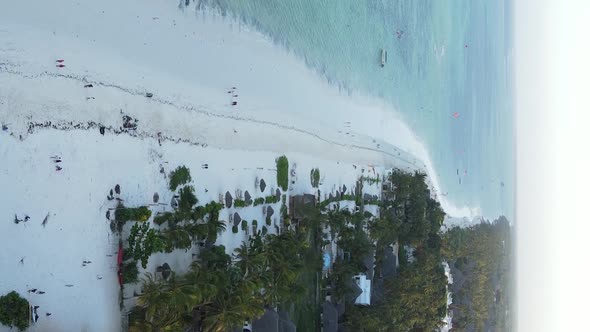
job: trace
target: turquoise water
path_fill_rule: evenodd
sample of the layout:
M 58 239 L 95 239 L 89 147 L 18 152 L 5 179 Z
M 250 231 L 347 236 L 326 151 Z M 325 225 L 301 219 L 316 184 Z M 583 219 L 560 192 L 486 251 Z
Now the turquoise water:
M 271 37 L 276 43 L 291 50 L 332 83 L 338 85 L 351 93 L 359 92 L 383 99 L 395 109 L 427 146 L 444 191 L 448 192 L 449 199 L 457 205 L 480 206 L 484 216 L 492 218 L 502 214 L 513 217 L 514 137 L 512 101 L 510 5 L 501 1 L 448 0 L 411 1 L 381 0 L 200 0 L 198 8 L 215 8 L 252 26 Z M 381 47 L 388 50 L 388 64 L 383 68 L 379 67 Z M 404 30 L 400 39 L 395 32 Z M 455 112 L 459 113 L 457 120 L 451 115 Z

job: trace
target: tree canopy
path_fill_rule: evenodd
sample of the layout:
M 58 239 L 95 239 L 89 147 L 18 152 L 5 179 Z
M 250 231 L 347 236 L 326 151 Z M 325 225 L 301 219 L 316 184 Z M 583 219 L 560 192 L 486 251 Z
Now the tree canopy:
M 20 331 L 24 331 L 29 327 L 30 321 L 30 306 L 28 301 L 20 296 L 16 291 L 12 291 L 7 294 L 0 297 L 0 323 L 11 328 L 16 327 Z

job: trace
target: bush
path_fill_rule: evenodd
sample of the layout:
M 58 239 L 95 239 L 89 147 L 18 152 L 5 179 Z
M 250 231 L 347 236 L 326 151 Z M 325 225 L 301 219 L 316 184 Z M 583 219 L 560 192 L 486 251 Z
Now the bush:
M 166 222 L 170 222 L 174 221 L 174 213 L 170 212 L 166 212 L 164 213 L 160 213 L 155 216 L 153 220 L 155 224 L 160 225 L 164 224 Z
M 266 204 L 270 204 L 277 203 L 279 201 L 275 195 L 270 195 L 272 196 L 266 196 L 265 198 L 265 202 Z
M 236 233 L 238 233 L 238 228 L 235 224 L 232 228 L 232 232 L 235 234 Z
M 317 188 L 319 184 L 320 177 L 320 173 L 319 169 L 316 168 L 311 170 L 311 174 L 310 175 L 312 187 Z
M 288 170 L 289 166 L 287 157 L 286 156 L 282 156 L 277 159 L 276 163 L 277 169 L 277 182 L 278 186 L 282 188 L 283 192 L 288 190 L 288 182 L 289 184 L 288 175 Z
M 123 266 L 123 282 L 126 283 L 136 283 L 138 280 L 138 275 L 139 273 L 136 261 L 132 261 L 127 263 Z
M 266 235 L 268 231 L 266 226 L 263 226 L 262 229 L 262 235 L 264 236 Z
M 241 227 L 242 225 L 242 230 L 245 231 L 247 230 L 248 226 L 248 222 L 246 220 L 242 220 Z
M 266 225 L 270 226 L 271 224 L 271 220 L 270 216 L 267 215 L 266 219 L 265 221 Z
M 12 291 L 4 296 L 0 297 L 0 323 L 11 328 L 16 327 L 20 331 L 26 330 L 29 326 L 30 322 L 29 320 L 30 306 L 29 302 L 14 291 Z
M 265 199 L 263 198 L 256 198 L 253 203 L 254 207 L 255 206 L 261 205 L 265 203 Z
M 191 181 L 192 180 L 190 174 L 190 172 L 188 168 L 184 166 L 180 166 L 170 173 L 170 176 L 169 187 L 171 191 L 175 191 L 176 190 L 178 186 L 185 184 Z
M 143 206 L 136 208 L 125 208 L 121 206 L 115 210 L 115 217 L 116 221 L 121 222 L 125 222 L 131 220 L 143 222 L 147 221 L 151 216 L 151 212 L 147 206 Z
M 256 233 L 258 229 L 258 224 L 257 220 L 253 220 L 252 223 L 252 228 L 253 234 L 257 234 Z
M 247 204 L 244 200 L 236 199 L 235 198 L 234 202 L 233 202 L 235 207 L 244 207 L 252 205 L 252 202 L 249 203 L 251 204 Z

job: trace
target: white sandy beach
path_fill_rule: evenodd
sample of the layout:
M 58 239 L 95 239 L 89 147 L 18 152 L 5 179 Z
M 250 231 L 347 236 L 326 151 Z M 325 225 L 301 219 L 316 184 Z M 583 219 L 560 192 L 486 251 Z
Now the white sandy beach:
M 150 204 L 153 193 L 158 192 L 163 203 L 171 201 L 166 179 L 158 172 L 162 164 L 168 172 L 180 164 L 190 167 L 197 196 L 202 203 L 218 199 L 219 195 L 239 189 L 260 198 L 276 186 L 275 158 L 285 153 L 297 173 L 288 195 L 314 192 L 308 176 L 312 168 L 319 168 L 322 176 L 320 190 L 324 195 L 345 186 L 351 189 L 360 175 L 381 176 L 386 168 L 426 168 L 436 192 L 439 184 L 425 148 L 390 108 L 366 98 L 346 96 L 305 66 L 302 61 L 258 33 L 213 13 L 195 13 L 194 9 L 181 11 L 174 2 L 159 0 L 118 2 L 113 0 L 80 3 L 74 0 L 14 2 L 0 12 L 0 121 L 7 129 L 0 132 L 2 207 L 0 270 L 7 271 L 0 281 L 0 294 L 14 289 L 53 316 L 43 317 L 30 331 L 119 331 L 120 321 L 116 267 L 116 242 L 104 214 L 110 205 L 105 196 L 118 183 L 127 206 Z M 150 260 L 148 271 L 166 260 L 176 272 L 186 268 L 191 258 L 191 252 L 177 255 L 157 255 Z M 244 233 L 233 234 L 230 227 L 217 239 L 230 253 L 245 237 Z M 113 133 L 121 128 L 123 113 L 140 121 L 133 135 Z M 478 212 L 456 207 L 444 200 L 440 201 L 448 215 L 473 218 Z M 263 221 L 262 206 L 242 208 L 239 212 L 243 219 Z M 255 188 L 255 178 L 264 178 L 268 186 L 264 194 Z M 51 156 L 61 155 L 63 169 L 56 173 Z M 13 224 L 14 214 L 31 216 L 27 223 Z M 108 127 L 104 137 L 94 125 L 84 131 L 90 121 Z M 237 209 L 224 209 L 219 217 L 226 221 Z M 59 129 L 30 127 L 30 123 L 50 124 Z M 26 293 L 32 287 L 47 292 L 41 296 Z M 51 215 L 46 228 L 40 225 L 47 212 Z M 365 187 L 369 192 L 379 193 L 378 185 Z M 64 68 L 56 68 L 56 59 L 63 59 Z M 82 260 L 93 261 L 83 268 Z M 279 214 L 279 202 L 272 208 Z M 158 132 L 164 140 L 158 145 Z

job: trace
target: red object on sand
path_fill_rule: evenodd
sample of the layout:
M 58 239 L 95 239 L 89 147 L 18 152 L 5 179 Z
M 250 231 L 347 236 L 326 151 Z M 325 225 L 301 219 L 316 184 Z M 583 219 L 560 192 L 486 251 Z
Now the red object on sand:
M 62 68 L 66 66 L 62 64 L 58 64 L 58 65 L 55 66 L 61 68 Z
M 453 115 L 454 118 L 458 118 L 459 117 L 459 113 L 458 112 L 454 112 Z
M 118 274 L 118 280 L 121 287 L 123 283 L 122 269 L 123 255 L 123 249 L 122 245 L 119 245 L 118 256 L 117 255 Z
M 118 252 L 117 261 L 118 266 L 120 266 L 122 264 L 123 260 L 123 248 L 120 244 Z
M 60 63 L 64 62 L 64 59 L 60 59 L 56 60 L 56 62 Z

